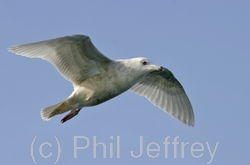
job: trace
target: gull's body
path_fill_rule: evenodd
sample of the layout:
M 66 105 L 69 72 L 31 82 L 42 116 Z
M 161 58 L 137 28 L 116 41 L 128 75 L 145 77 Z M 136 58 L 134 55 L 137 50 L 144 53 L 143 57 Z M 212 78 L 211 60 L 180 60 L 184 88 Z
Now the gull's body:
M 83 107 L 92 106 L 102 103 L 128 90 L 130 90 L 149 99 L 152 103 L 165 111 L 185 124 L 192 126 L 194 125 L 194 116 L 191 104 L 181 84 L 177 81 L 172 73 L 168 69 L 154 65 L 147 58 L 137 58 L 115 61 L 108 58 L 98 51 L 92 43 L 88 36 L 80 35 L 72 35 L 34 43 L 10 47 L 8 51 L 32 58 L 41 58 L 53 64 L 62 76 L 73 83 L 74 89 L 72 93 L 66 100 L 41 110 L 41 115 L 44 120 L 49 120 L 54 116 L 70 110 L 72 111 L 62 119 L 63 123 L 78 114 Z

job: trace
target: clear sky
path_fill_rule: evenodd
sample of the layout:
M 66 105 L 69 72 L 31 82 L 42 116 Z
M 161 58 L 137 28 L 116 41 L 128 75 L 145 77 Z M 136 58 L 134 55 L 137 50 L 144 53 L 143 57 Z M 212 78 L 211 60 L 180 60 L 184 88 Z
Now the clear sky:
M 237 1 L 231 0 L 202 0 L 122 1 L 109 0 L 105 1 L 63 0 L 58 1 L 2 0 L 0 4 L 0 18 L 1 22 L 0 43 L 0 72 L 1 80 L 0 93 L 1 105 L 0 128 L 0 164 L 56 164 L 60 165 L 73 164 L 167 164 L 175 165 L 186 164 L 239 164 L 243 165 L 248 163 L 250 144 L 249 140 L 250 92 L 250 64 L 250 2 L 246 0 Z M 195 127 L 187 127 L 158 108 L 152 105 L 148 100 L 128 91 L 109 101 L 94 107 L 85 108 L 73 119 L 63 124 L 59 122 L 65 114 L 57 116 L 47 122 L 43 121 L 40 116 L 41 109 L 67 98 L 73 90 L 71 83 L 64 79 L 50 63 L 39 59 L 30 59 L 7 52 L 7 47 L 14 45 L 28 43 L 63 36 L 72 34 L 84 34 L 90 36 L 96 47 L 104 54 L 112 59 L 123 59 L 135 57 L 147 57 L 157 65 L 161 65 L 171 70 L 184 87 L 191 101 L 195 115 Z

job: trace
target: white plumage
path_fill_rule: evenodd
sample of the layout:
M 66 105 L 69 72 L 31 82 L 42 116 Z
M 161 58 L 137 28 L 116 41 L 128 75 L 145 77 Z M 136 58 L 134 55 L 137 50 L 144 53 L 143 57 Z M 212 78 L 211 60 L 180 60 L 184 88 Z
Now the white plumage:
M 189 126 L 194 126 L 194 115 L 191 104 L 182 86 L 170 71 L 166 68 L 154 65 L 147 59 L 142 57 L 115 61 L 108 58 L 98 51 L 92 43 L 89 37 L 84 35 L 72 35 L 39 42 L 9 47 L 9 51 L 20 55 L 32 58 L 41 58 L 51 63 L 63 77 L 73 83 L 74 90 L 68 98 L 61 102 L 43 109 L 41 111 L 41 115 L 42 119 L 47 120 L 58 114 L 71 110 L 71 112 L 62 119 L 63 123 L 78 114 L 83 107 L 92 106 L 102 103 L 128 90 L 145 97 L 155 105 L 179 120 L 183 123 Z

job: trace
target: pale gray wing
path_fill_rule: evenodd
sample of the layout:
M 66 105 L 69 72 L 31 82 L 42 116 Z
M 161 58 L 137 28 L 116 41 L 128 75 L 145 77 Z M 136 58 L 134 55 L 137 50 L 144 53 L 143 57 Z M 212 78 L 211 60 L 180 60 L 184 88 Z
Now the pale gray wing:
M 73 35 L 71 36 L 67 36 L 44 41 L 27 44 L 15 46 L 10 47 L 8 50 L 13 53 L 32 58 L 40 58 L 46 60 L 52 64 L 53 64 L 63 77 L 70 81 L 74 84 L 79 84 L 83 81 L 95 75 L 105 71 L 107 64 L 112 61 L 101 53 L 96 48 L 93 44 L 88 36 L 80 35 Z
M 145 97 L 155 105 L 179 120 L 183 123 L 189 126 L 194 126 L 194 115 L 192 107 L 190 102 L 182 86 L 174 76 L 168 69 L 164 68 L 163 67 L 162 71 L 154 71 L 149 73 L 130 89 L 130 91 Z

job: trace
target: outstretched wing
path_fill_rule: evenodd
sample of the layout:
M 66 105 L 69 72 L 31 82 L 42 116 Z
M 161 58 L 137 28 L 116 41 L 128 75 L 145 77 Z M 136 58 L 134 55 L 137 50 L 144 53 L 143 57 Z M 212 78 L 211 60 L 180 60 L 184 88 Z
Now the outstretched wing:
M 32 58 L 40 58 L 46 60 L 56 67 L 56 68 L 63 77 L 70 81 L 74 84 L 79 84 L 83 81 L 91 77 L 104 71 L 106 64 L 112 62 L 112 61 L 97 50 L 93 44 L 88 36 L 82 35 L 73 35 L 71 36 L 67 36 L 44 41 L 27 44 L 15 46 L 10 47 L 8 50 L 13 53 Z
M 192 107 L 190 102 L 182 86 L 174 76 L 168 69 L 164 68 L 163 69 L 162 71 L 155 71 L 151 72 L 148 74 L 141 80 L 131 88 L 130 87 L 130 91 L 145 97 L 155 105 L 179 120 L 183 123 L 189 126 L 194 126 L 194 115 Z

